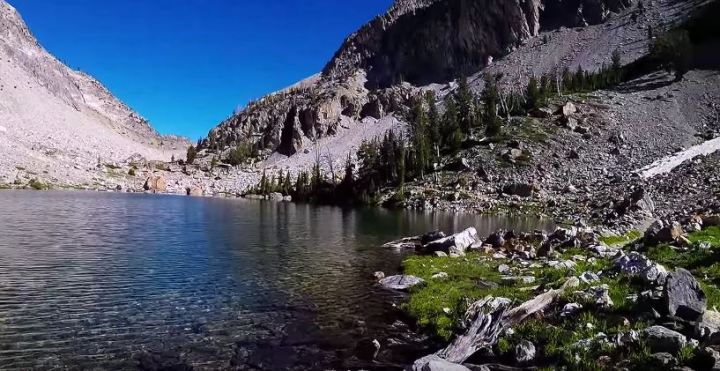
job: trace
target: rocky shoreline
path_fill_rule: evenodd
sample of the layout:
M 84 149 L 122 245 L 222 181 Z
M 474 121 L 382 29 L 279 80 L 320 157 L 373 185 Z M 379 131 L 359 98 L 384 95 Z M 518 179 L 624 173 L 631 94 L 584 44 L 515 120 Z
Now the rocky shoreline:
M 512 231 L 500 231 L 481 239 L 473 227 L 449 236 L 438 231 L 390 242 L 383 247 L 415 251 L 404 263 L 402 275 L 386 277 L 380 272 L 375 274 L 384 289 L 409 291 L 409 298 L 403 308 L 425 332 L 444 342 L 447 346 L 407 367 L 412 370 L 505 370 L 534 368 L 549 369 L 654 369 L 711 370 L 720 368 L 720 294 L 717 250 L 720 246 L 720 216 L 707 214 L 669 220 L 655 220 L 645 232 L 615 236 L 584 226 L 557 229 L 553 232 L 516 233 Z

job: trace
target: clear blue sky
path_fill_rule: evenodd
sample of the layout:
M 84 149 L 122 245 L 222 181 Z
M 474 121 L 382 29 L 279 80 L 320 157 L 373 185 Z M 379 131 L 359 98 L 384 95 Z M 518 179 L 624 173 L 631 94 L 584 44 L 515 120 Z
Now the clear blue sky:
M 8 0 L 21 14 L 41 44 L 70 67 L 89 73 L 101 81 L 118 97 L 149 120 L 163 134 L 176 133 L 197 139 L 229 115 L 234 108 L 262 95 L 280 89 L 321 70 L 347 36 L 364 23 L 389 8 L 392 0 Z

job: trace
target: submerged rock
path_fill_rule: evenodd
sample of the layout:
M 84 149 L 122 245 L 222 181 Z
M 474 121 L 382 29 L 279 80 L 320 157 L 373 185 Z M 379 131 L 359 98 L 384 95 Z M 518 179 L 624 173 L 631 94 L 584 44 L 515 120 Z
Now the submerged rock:
M 665 295 L 668 307 L 667 307 L 669 315 L 679 317 L 689 321 L 697 321 L 705 312 L 707 300 L 705 294 L 697 281 L 689 271 L 678 267 L 676 270 L 668 275 L 667 281 L 665 287 Z
M 382 287 L 386 289 L 399 290 L 406 290 L 414 286 L 424 284 L 425 281 L 422 279 L 414 276 L 406 275 L 395 275 L 381 279 L 379 283 Z

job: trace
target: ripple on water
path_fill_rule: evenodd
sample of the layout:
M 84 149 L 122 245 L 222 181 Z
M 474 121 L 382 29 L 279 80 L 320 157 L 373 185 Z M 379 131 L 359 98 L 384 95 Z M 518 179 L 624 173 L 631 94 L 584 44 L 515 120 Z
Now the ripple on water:
M 24 192 L 4 191 L 0 193 L 0 309 L 0 369 L 27 369 L 80 368 L 131 369 L 143 362 L 175 362 L 193 365 L 197 369 L 216 369 L 250 363 L 274 369 L 337 366 L 352 355 L 356 341 L 368 338 L 402 337 L 391 324 L 398 318 L 389 301 L 399 299 L 395 294 L 382 292 L 373 286 L 372 271 L 396 272 L 402 256 L 377 247 L 384 241 L 437 228 L 456 230 L 474 224 L 482 233 L 502 226 L 528 230 L 542 225 L 534 220 L 515 220 L 444 214 L 417 214 L 372 210 L 348 211 L 335 208 L 246 201 L 136 195 L 63 192 Z M 403 356 L 391 355 L 387 362 L 404 362 Z M 282 349 L 284 356 L 278 358 L 276 349 Z

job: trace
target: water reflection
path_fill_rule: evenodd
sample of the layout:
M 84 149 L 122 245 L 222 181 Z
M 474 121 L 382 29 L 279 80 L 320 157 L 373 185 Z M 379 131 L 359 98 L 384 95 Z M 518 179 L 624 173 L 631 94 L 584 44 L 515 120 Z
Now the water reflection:
M 397 272 L 402 255 L 377 247 L 385 241 L 434 229 L 455 230 L 474 225 L 482 235 L 502 226 L 525 230 L 548 226 L 531 219 L 508 219 L 468 215 L 409 213 L 375 209 L 350 211 L 337 208 L 240 200 L 65 192 L 23 192 L 5 191 L 0 194 L 0 369 L 106 368 L 131 369 L 150 364 L 188 364 L 199 370 L 246 366 L 264 369 L 351 367 L 357 341 L 403 337 L 393 325 L 398 315 L 389 303 L 399 297 L 374 288 L 371 276 L 374 271 Z M 385 366 L 401 363 L 415 356 L 404 351 L 384 355 Z

